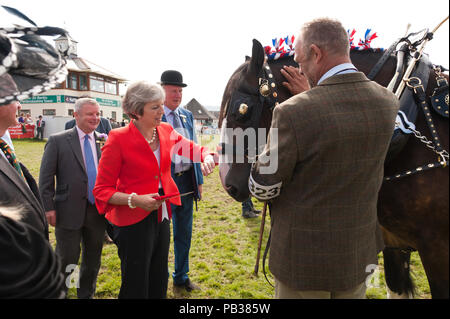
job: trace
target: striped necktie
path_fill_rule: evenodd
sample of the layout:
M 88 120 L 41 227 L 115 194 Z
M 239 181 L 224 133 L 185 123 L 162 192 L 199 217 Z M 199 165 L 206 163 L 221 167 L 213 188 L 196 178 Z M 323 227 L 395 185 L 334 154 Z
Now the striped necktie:
M 16 157 L 14 152 L 10 147 L 4 140 L 0 138 L 0 149 L 4 154 L 8 160 L 9 162 L 18 173 L 24 180 L 26 180 L 21 169 L 19 162 Z

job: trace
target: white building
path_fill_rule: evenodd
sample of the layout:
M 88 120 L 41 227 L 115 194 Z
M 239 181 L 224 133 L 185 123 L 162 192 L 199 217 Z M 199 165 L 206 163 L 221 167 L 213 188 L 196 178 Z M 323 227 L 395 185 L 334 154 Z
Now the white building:
M 74 109 L 74 104 L 77 99 L 81 97 L 88 97 L 96 99 L 101 108 L 101 116 L 108 118 L 112 118 L 118 121 L 122 121 L 123 115 L 121 104 L 121 98 L 119 94 L 119 85 L 125 83 L 126 79 L 117 74 L 83 58 L 77 56 L 77 42 L 62 36 L 55 40 L 57 48 L 64 48 L 71 47 L 70 51 L 70 55 L 67 61 L 67 68 L 69 72 L 66 81 L 55 88 L 21 102 L 22 106 L 21 113 L 31 113 L 31 117 L 35 119 L 42 114 L 46 119 L 59 118 L 71 119 Z

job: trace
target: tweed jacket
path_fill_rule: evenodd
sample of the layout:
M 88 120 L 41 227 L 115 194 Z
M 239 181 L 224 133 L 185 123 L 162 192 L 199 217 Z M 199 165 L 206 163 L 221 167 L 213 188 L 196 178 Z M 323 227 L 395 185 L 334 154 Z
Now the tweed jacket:
M 46 145 L 41 163 L 39 181 L 39 187 L 44 205 L 45 211 L 56 210 L 56 227 L 74 230 L 80 229 L 84 223 L 87 202 L 88 180 L 77 129 L 78 128 L 74 127 L 72 129 L 51 135 L 48 140 Z M 101 152 L 98 142 L 96 145 L 97 159 L 100 160 Z M 97 139 L 97 132 L 93 134 Z M 55 187 L 55 177 L 56 179 L 56 190 Z
M 385 88 L 367 79 L 362 72 L 332 76 L 313 89 L 293 97 L 277 106 L 274 111 L 269 140 L 262 154 L 253 166 L 250 181 L 266 186 L 282 183 L 279 195 L 273 199 L 271 214 L 272 233 L 270 251 L 269 268 L 276 278 L 294 290 L 317 290 L 334 291 L 350 289 L 363 282 L 372 269 L 370 264 L 377 264 L 377 253 L 383 249 L 383 243 L 377 219 L 377 196 L 383 180 L 383 164 L 394 128 L 394 123 L 399 105 L 395 96 Z M 277 170 L 272 174 L 262 174 L 262 168 L 272 164 L 277 163 Z M 278 134 L 278 140 L 274 140 L 274 129 Z

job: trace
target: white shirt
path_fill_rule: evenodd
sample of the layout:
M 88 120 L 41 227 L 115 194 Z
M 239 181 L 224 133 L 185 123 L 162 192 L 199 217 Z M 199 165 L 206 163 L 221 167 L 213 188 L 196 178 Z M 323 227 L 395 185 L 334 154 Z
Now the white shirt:
M 166 219 L 169 220 L 167 208 L 166 203 L 166 201 L 165 200 L 162 204 L 162 220 Z M 159 167 L 160 165 L 160 149 L 159 147 L 153 152 L 157 160 L 158 164 Z M 162 188 L 162 185 L 161 180 L 160 178 L 159 184 L 159 188 Z
M 332 68 L 325 73 L 319 80 L 317 84 L 318 85 L 326 79 L 333 76 L 337 74 L 344 74 L 349 73 L 358 72 L 355 66 L 351 63 L 343 63 Z
M 98 161 L 96 144 L 95 139 L 94 132 L 92 132 L 88 134 L 84 133 L 77 125 L 76 127 L 78 134 L 80 143 L 84 162 L 85 166 L 86 169 L 86 163 L 85 158 L 84 143 L 85 135 L 89 135 L 89 141 L 94 158 L 94 160 L 95 166 L 97 171 L 98 169 Z
M 0 138 L 6 142 L 11 149 L 13 151 L 14 151 L 14 147 L 8 130 L 6 130 L 5 134 L 2 136 Z M 0 151 L 0 153 L 7 161 L 7 159 L 3 152 Z

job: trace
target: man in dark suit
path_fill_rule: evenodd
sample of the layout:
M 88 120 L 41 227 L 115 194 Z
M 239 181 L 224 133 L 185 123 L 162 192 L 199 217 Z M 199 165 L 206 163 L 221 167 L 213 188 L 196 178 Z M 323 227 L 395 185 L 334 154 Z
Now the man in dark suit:
M 191 244 L 193 216 L 193 202 L 201 198 L 203 179 L 199 163 L 193 163 L 189 160 L 183 157 L 175 156 L 172 163 L 172 176 L 181 194 L 194 191 L 192 195 L 185 196 L 181 198 L 182 202 L 181 206 L 172 205 L 173 234 L 174 239 L 175 268 L 172 275 L 174 286 L 185 288 L 188 292 L 200 288 L 191 281 L 188 276 L 189 268 L 189 252 Z M 161 76 L 161 84 L 165 91 L 166 96 L 164 104 L 164 114 L 162 120 L 172 125 L 180 134 L 196 143 L 197 142 L 194 125 L 193 116 L 191 112 L 179 106 L 182 100 L 182 89 L 188 85 L 183 83 L 182 75 L 179 71 L 167 70 Z
M 77 293 L 78 298 L 92 298 L 95 292 L 97 275 L 100 268 L 103 240 L 106 224 L 103 216 L 99 215 L 97 210 L 92 192 L 96 178 L 98 163 L 101 153 L 99 145 L 96 141 L 95 129 L 100 121 L 99 105 L 95 100 L 88 98 L 83 98 L 76 101 L 74 114 L 77 125 L 73 128 L 50 136 L 46 145 L 40 169 L 39 185 L 49 225 L 55 226 L 56 246 L 56 253 L 61 257 L 63 268 L 68 276 L 74 270 L 80 256 L 80 243 L 83 249 L 79 282 Z M 55 192 L 55 176 L 57 181 Z
M 100 117 L 100 121 L 99 124 L 95 130 L 96 131 L 99 133 L 103 133 L 108 135 L 112 128 L 111 124 L 109 120 L 103 117 Z M 71 120 L 65 123 L 65 130 L 67 130 L 73 128 L 76 124 L 76 120 L 74 119 Z
M 377 263 L 377 254 L 384 248 L 377 218 L 377 196 L 382 183 L 384 161 L 393 131 L 399 103 L 395 96 L 388 90 L 369 80 L 352 65 L 349 54 L 349 42 L 347 32 L 338 21 L 327 19 L 318 19 L 303 25 L 295 46 L 295 59 L 299 64 L 303 73 L 302 77 L 307 79 L 311 89 L 295 96 L 275 107 L 268 142 L 252 169 L 249 184 L 252 194 L 260 200 L 272 200 L 271 219 L 272 223 L 269 266 L 276 280 L 275 294 L 277 298 L 365 298 L 365 280 Z M 277 167 L 276 172 L 268 172 L 272 167 Z
M 21 206 L 21 211 L 23 215 L 22 220 L 33 227 L 45 237 L 48 239 L 48 226 L 38 189 L 35 180 L 23 164 L 16 158 L 13 145 L 8 133 L 7 129 L 18 124 L 16 117 L 17 112 L 22 107 L 17 100 L 7 104 L 0 104 L 0 205 L 11 206 Z M 11 76 L 7 73 L 0 76 L 0 98 L 18 90 Z
M 43 138 L 45 126 L 45 121 L 43 119 L 42 115 L 39 115 L 38 119 L 36 123 L 36 130 L 37 134 L 36 138 L 42 140 Z

